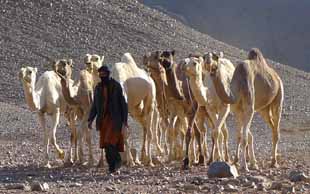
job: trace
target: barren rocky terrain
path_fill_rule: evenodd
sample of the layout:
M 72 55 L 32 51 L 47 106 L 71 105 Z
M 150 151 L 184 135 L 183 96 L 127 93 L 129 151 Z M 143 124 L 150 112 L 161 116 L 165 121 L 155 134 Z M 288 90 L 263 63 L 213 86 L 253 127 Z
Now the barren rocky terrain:
M 216 40 L 209 36 L 198 32 L 163 14 L 147 7 L 134 0 L 66 0 L 34 1 L 0 0 L 0 126 L 0 193 L 18 193 L 29 192 L 31 185 L 47 183 L 49 193 L 193 193 L 218 193 L 222 192 L 251 193 L 308 193 L 310 189 L 309 179 L 295 182 L 291 180 L 293 171 L 299 171 L 309 176 L 310 172 L 310 150 L 309 93 L 310 75 L 306 73 L 275 62 L 269 61 L 280 75 L 284 82 L 285 94 L 283 117 L 281 124 L 281 138 L 279 146 L 279 159 L 281 167 L 277 169 L 269 168 L 271 148 L 271 130 L 264 124 L 260 118 L 256 116 L 251 128 L 255 139 L 255 149 L 259 164 L 260 170 L 252 170 L 248 173 L 240 173 L 239 178 L 211 179 L 207 177 L 208 167 L 195 166 L 188 171 L 181 170 L 181 161 L 170 164 L 157 165 L 153 168 L 146 167 L 122 168 L 119 175 L 107 175 L 106 169 L 86 168 L 82 166 L 64 167 L 63 162 L 58 160 L 54 156 L 53 169 L 43 169 L 42 164 L 44 154 L 43 139 L 43 132 L 39 127 L 36 114 L 30 111 L 25 103 L 23 91 L 17 75 L 20 67 L 25 64 L 38 67 L 40 73 L 50 68 L 51 61 L 60 58 L 72 58 L 75 64 L 75 74 L 82 66 L 82 58 L 87 53 L 94 53 L 105 55 L 105 63 L 113 63 L 119 61 L 121 56 L 125 52 L 131 52 L 138 63 L 145 52 L 160 49 L 175 49 L 179 59 L 193 52 L 202 52 L 214 50 L 224 52 L 226 56 L 234 62 L 245 58 L 247 52 Z M 63 149 L 68 149 L 70 133 L 68 128 L 62 120 L 57 132 L 58 141 Z M 132 142 L 140 150 L 141 129 L 136 123 L 131 122 L 132 130 L 135 135 Z M 230 115 L 229 122 L 231 155 L 235 149 L 235 128 Z M 96 150 L 96 159 L 98 159 L 97 138 L 97 132 L 93 130 L 94 146 Z

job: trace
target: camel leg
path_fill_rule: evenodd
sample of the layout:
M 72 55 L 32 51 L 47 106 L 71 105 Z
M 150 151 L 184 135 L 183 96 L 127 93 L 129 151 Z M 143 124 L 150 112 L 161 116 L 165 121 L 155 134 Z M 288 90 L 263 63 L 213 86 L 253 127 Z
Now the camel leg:
M 239 165 L 240 152 L 240 148 L 243 132 L 243 122 L 242 113 L 240 112 L 241 110 L 239 112 L 235 112 L 236 123 L 237 129 L 236 128 L 237 136 L 237 142 L 236 153 L 234 159 L 234 163 L 235 165 Z
M 198 159 L 198 164 L 204 164 L 204 156 L 202 147 L 202 143 L 204 138 L 201 131 L 200 130 L 197 125 L 195 121 L 194 125 L 195 135 L 198 145 L 198 150 L 199 154 Z
M 242 152 L 241 165 L 241 169 L 246 170 L 244 171 L 249 171 L 246 160 L 247 154 L 247 150 L 249 135 L 250 126 L 254 115 L 254 105 L 248 108 L 250 109 L 244 112 L 244 118 L 243 116 L 244 122 L 244 126 L 243 131 L 244 129 L 242 140 Z M 254 151 L 252 150 L 251 154 L 254 154 Z
M 87 117 L 84 122 L 83 120 L 83 128 L 86 139 L 86 141 L 88 145 L 89 156 L 87 165 L 90 166 L 92 166 L 94 162 L 93 154 L 92 145 L 92 133 L 91 129 L 88 128 L 87 123 Z
M 199 115 L 197 115 L 197 120 L 196 118 L 198 128 L 201 130 L 202 134 L 201 133 L 202 150 L 203 155 L 202 156 L 203 161 L 206 161 L 207 157 L 208 158 L 207 141 L 207 129 L 204 124 L 205 118 L 205 112 L 201 113 L 201 112 L 200 110 Z M 201 160 L 200 163 L 202 162 Z
M 229 135 L 228 130 L 226 124 L 226 122 L 225 122 L 222 128 L 222 131 L 224 139 L 224 144 L 223 142 L 224 146 L 224 156 L 226 157 L 224 157 L 226 162 L 230 162 L 230 159 L 228 145 L 228 139 Z
M 174 121 L 175 117 L 174 115 L 170 115 L 170 119 L 169 119 L 170 121 L 167 133 L 168 137 L 167 139 L 168 141 L 166 142 L 169 142 L 169 146 L 168 161 L 169 162 L 173 161 L 175 158 L 175 148 L 174 150 L 175 145 L 175 141 L 176 137 L 175 137 L 176 135 L 175 130 L 177 130 L 174 126 Z M 180 119 L 177 119 L 176 123 L 180 121 L 177 121 Z
M 227 117 L 230 110 L 228 107 L 226 107 L 222 109 L 224 110 L 219 111 L 219 113 L 217 119 L 215 123 L 214 138 L 215 142 L 215 146 L 214 150 L 215 152 L 213 158 L 215 160 L 222 160 L 224 159 L 222 154 L 222 151 L 220 151 L 219 136 L 220 135 L 221 140 L 221 144 L 222 146 L 223 138 L 222 128 L 225 122 Z
M 78 148 L 77 153 L 78 151 L 77 156 L 78 156 L 77 159 L 77 163 L 79 164 L 83 164 L 84 160 L 83 144 L 83 129 L 80 125 L 77 130 L 77 134 Z M 80 124 L 81 126 L 81 123 Z
M 252 169 L 256 169 L 256 170 L 258 169 L 257 162 L 256 157 L 255 159 L 254 148 L 254 138 L 251 132 L 249 131 L 248 141 L 248 145 L 247 154 L 249 155 L 250 163 L 250 168 Z
M 44 114 L 45 113 L 39 112 L 38 117 L 39 115 L 39 120 L 40 124 L 44 131 L 44 138 L 45 154 L 45 159 L 44 166 L 48 168 L 51 168 L 50 162 L 49 149 L 49 142 L 50 144 L 49 139 L 50 139 L 49 132 L 49 131 L 46 126 L 46 122 Z
M 153 108 L 151 108 L 151 111 L 150 111 L 148 116 L 144 119 L 146 119 L 147 138 L 147 151 L 148 161 L 147 161 L 149 166 L 154 166 L 153 161 L 152 163 L 152 158 L 151 145 L 153 138 L 153 130 L 152 126 L 153 118 Z M 155 129 L 156 131 L 156 128 Z
M 153 131 L 155 139 L 155 143 L 157 150 L 157 155 L 163 155 L 163 150 L 160 145 L 161 135 L 161 130 L 159 125 L 160 121 L 160 119 L 159 112 L 156 110 L 154 110 L 153 123 L 152 121 L 153 125 Z
M 276 111 L 273 111 L 269 105 L 268 107 L 261 111 L 260 112 L 260 113 L 264 120 L 269 126 L 272 130 L 272 139 L 273 143 L 272 152 L 272 159 L 271 166 L 274 167 L 278 167 L 277 159 L 276 156 L 277 150 L 277 146 L 279 139 L 279 130 L 280 114 L 275 114 L 275 116 L 273 116 L 274 112 L 276 113 Z M 271 114 L 273 115 L 270 115 Z
M 52 116 L 52 137 L 51 142 L 54 146 L 58 153 L 60 159 L 64 159 L 64 155 L 65 155 L 63 150 L 59 148 L 59 146 L 56 141 L 56 133 L 57 127 L 59 123 L 60 114 L 60 110 L 58 108 L 55 113 Z
M 273 120 L 274 126 L 272 129 L 272 139 L 273 143 L 272 150 L 272 158 L 271 167 L 275 167 L 277 168 L 279 167 L 277 159 L 277 152 L 278 144 L 280 136 L 280 123 L 282 110 L 283 102 L 283 87 L 281 86 L 277 96 L 276 97 L 271 105 L 272 117 L 271 117 L 272 119 L 270 120 Z
M 168 133 L 167 135 L 168 131 L 169 123 L 167 119 L 166 118 L 162 118 L 161 129 L 162 129 L 162 133 L 163 137 L 162 136 L 163 141 L 163 145 L 165 152 L 165 153 L 167 156 L 169 152 L 168 145 Z
M 189 120 L 188 118 L 188 124 L 189 124 L 187 129 L 186 136 L 186 144 L 185 153 L 185 157 L 183 161 L 183 169 L 188 169 L 189 167 L 189 145 L 192 138 L 192 130 L 194 126 L 195 118 L 198 111 L 199 110 L 198 107 L 192 107 L 195 108 L 195 111 L 188 116 Z
M 175 132 L 176 136 L 175 137 L 175 159 L 177 160 L 181 159 L 184 155 L 183 154 L 183 147 L 184 135 L 183 131 L 184 127 L 185 126 L 187 122 L 185 118 L 186 117 L 178 117 L 178 118 L 175 123 Z
M 76 150 L 77 149 L 77 145 L 76 132 L 77 131 L 76 126 L 74 119 L 74 118 L 71 117 L 73 116 L 68 116 L 70 117 L 68 122 L 69 126 L 70 130 L 71 128 L 70 146 L 69 150 L 68 151 L 66 165 L 72 165 L 74 162 L 77 156 L 75 151 L 74 154 L 75 152 L 74 160 L 72 157 L 73 154 L 72 153 L 74 148 L 73 148 L 74 146 Z
M 135 161 L 134 163 L 133 157 L 131 151 L 131 147 L 129 143 L 130 136 L 130 132 L 129 129 L 127 130 L 125 130 L 123 134 L 124 134 L 124 140 L 125 148 L 126 162 L 127 166 L 133 167 L 134 165 L 135 167 Z M 140 163 L 139 161 L 136 162 Z

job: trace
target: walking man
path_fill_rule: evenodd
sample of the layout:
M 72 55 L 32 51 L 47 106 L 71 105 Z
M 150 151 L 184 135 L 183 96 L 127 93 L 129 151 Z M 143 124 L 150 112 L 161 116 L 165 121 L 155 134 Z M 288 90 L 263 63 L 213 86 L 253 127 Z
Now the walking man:
M 121 157 L 119 152 L 124 152 L 124 139 L 123 132 L 127 126 L 128 110 L 128 106 L 123 95 L 123 91 L 121 85 L 117 81 L 110 77 L 110 69 L 104 65 L 98 69 L 98 70 L 101 81 L 96 87 L 94 93 L 94 98 L 90 113 L 89 115 L 88 124 L 90 128 L 94 119 L 96 118 L 96 128 L 100 134 L 100 143 L 101 153 L 100 160 L 98 164 L 98 168 L 103 166 L 103 149 L 105 149 L 105 155 L 109 168 L 109 172 L 112 173 L 118 170 L 121 166 Z

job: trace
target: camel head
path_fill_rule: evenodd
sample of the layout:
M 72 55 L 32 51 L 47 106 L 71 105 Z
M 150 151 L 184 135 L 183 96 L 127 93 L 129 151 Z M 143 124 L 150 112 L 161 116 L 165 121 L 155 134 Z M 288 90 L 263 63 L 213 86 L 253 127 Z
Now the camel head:
M 163 51 L 160 56 L 160 63 L 166 70 L 171 69 L 173 64 L 174 64 L 175 58 L 175 51 L 173 50 L 171 51 Z
M 199 56 L 191 56 L 190 54 L 189 58 L 184 59 L 184 62 L 182 66 L 182 70 L 184 71 L 186 75 L 190 77 L 193 76 L 201 75 L 202 73 L 202 67 L 204 62 L 203 57 Z
M 65 77 L 66 78 L 71 78 L 73 69 L 73 63 L 72 59 L 66 60 L 68 59 L 59 59 L 61 60 L 54 61 L 53 64 L 53 70 L 57 73 Z
M 84 62 L 86 65 L 86 69 L 91 73 L 97 73 L 97 71 L 102 65 L 104 60 L 104 56 L 100 56 L 96 54 L 86 54 L 86 56 L 84 58 Z
M 143 57 L 143 65 L 151 75 L 151 77 L 155 80 L 160 80 L 163 84 L 167 85 L 167 81 L 166 74 L 165 70 L 160 63 L 160 61 L 161 51 L 156 51 L 154 52 L 145 54 Z
M 34 67 L 25 66 L 27 67 L 22 67 L 19 72 L 19 77 L 21 81 L 25 84 L 34 86 L 34 84 L 36 80 L 37 68 L 32 68 Z
M 208 72 L 212 75 L 215 74 L 218 68 L 219 60 L 221 58 L 223 58 L 223 52 L 221 52 L 218 54 L 214 52 L 206 52 L 203 57 L 204 63 L 202 69 L 203 72 Z

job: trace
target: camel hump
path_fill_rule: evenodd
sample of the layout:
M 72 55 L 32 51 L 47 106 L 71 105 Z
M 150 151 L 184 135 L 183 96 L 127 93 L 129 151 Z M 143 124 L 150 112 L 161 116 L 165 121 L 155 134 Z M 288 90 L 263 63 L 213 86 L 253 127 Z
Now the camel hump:
M 137 67 L 137 66 L 131 54 L 127 52 L 126 54 L 125 52 L 121 59 L 121 62 L 129 64 L 135 67 Z

